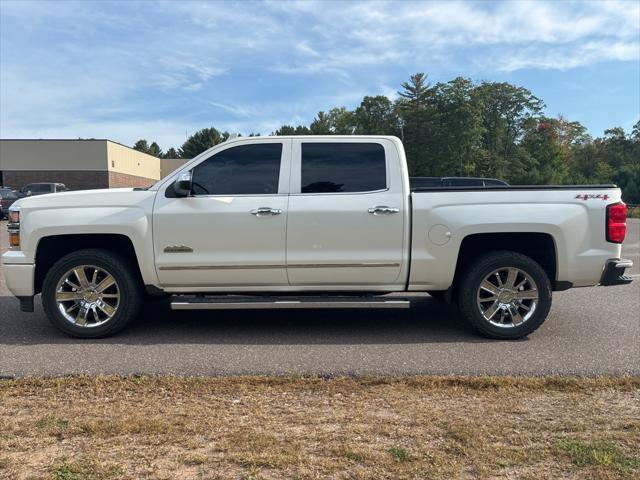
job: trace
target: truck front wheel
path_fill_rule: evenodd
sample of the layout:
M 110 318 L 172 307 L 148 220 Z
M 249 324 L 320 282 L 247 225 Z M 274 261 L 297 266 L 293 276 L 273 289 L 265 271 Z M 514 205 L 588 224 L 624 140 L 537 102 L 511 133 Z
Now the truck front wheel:
M 480 257 L 461 274 L 461 281 L 457 290 L 457 303 L 461 312 L 475 330 L 486 337 L 497 339 L 515 339 L 523 337 L 535 331 L 545 320 L 550 310 L 552 297 L 550 281 L 544 269 L 530 257 L 512 251 L 495 251 Z
M 122 257 L 107 250 L 97 249 L 85 249 L 68 254 L 56 262 L 46 275 L 42 289 L 42 300 L 45 313 L 54 326 L 71 336 L 79 338 L 98 338 L 111 335 L 125 327 L 139 312 L 142 300 L 142 294 L 137 274 L 131 265 Z

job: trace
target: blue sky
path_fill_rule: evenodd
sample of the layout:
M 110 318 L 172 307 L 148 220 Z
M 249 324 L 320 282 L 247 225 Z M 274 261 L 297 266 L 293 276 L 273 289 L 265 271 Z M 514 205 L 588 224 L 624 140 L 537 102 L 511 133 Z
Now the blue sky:
M 87 1 L 81 2 L 0 0 L 0 138 L 108 138 L 130 145 L 138 138 L 157 141 L 163 149 L 181 145 L 186 135 L 209 125 L 234 132 L 268 134 L 282 124 L 308 124 L 317 112 L 336 106 L 356 107 L 364 95 L 395 95 L 401 82 L 417 71 L 426 72 L 433 83 L 464 76 L 477 80 L 507 81 L 528 88 L 547 103 L 547 114 L 581 121 L 595 137 L 607 128 L 620 125 L 628 131 L 640 116 L 640 0 L 601 2 L 460 2 L 297 2 L 293 1 L 241 2 Z

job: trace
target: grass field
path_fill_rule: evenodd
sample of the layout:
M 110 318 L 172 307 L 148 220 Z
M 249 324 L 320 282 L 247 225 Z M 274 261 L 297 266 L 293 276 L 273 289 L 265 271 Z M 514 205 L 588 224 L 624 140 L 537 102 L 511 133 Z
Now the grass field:
M 0 380 L 0 478 L 73 480 L 126 478 L 299 479 L 455 478 L 590 479 L 638 478 L 640 474 L 640 378 L 598 379 L 552 378 L 533 379 L 430 377 L 351 379 L 237 377 L 229 378 L 115 377 L 77 378 Z

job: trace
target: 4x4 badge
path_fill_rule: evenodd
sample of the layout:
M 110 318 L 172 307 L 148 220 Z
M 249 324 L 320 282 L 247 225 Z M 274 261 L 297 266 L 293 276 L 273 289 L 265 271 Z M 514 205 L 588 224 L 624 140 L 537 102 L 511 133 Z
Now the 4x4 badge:
M 590 199 L 600 199 L 605 201 L 609 199 L 610 198 L 608 194 L 576 194 L 575 199 L 587 200 Z

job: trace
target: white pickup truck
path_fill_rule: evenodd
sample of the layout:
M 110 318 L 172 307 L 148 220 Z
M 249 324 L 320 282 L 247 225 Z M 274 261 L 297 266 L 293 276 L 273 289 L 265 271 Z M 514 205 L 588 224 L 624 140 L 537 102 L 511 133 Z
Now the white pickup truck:
M 632 263 L 619 257 L 626 230 L 626 208 L 615 185 L 578 186 L 506 186 L 411 188 L 403 146 L 399 138 L 384 136 L 245 137 L 225 142 L 205 152 L 150 188 L 76 191 L 20 199 L 10 208 L 10 249 L 2 256 L 7 286 L 19 298 L 22 311 L 34 311 L 34 296 L 41 292 L 44 311 L 56 327 L 75 337 L 100 337 L 115 333 L 137 316 L 148 297 L 171 296 L 172 309 L 295 308 L 409 308 L 411 296 L 387 295 L 393 292 L 428 292 L 438 299 L 456 303 L 460 312 L 479 333 L 492 338 L 513 339 L 527 335 L 543 323 L 551 306 L 552 291 L 586 286 L 630 283 L 624 272 Z

